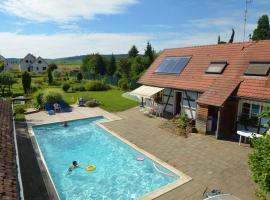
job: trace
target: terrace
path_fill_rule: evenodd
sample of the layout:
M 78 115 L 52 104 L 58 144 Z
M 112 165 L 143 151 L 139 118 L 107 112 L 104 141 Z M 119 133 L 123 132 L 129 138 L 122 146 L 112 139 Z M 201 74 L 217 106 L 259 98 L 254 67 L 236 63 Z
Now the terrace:
M 255 192 L 255 186 L 251 179 L 247 164 L 247 160 L 250 149 L 247 145 L 239 146 L 237 142 L 216 140 L 213 136 L 206 136 L 198 134 L 194 134 L 186 138 L 180 136 L 176 136 L 158 127 L 167 119 L 159 118 L 152 118 L 146 117 L 137 107 L 121 112 L 111 114 L 99 108 L 75 108 L 72 113 L 58 114 L 54 116 L 48 116 L 43 112 L 27 115 L 26 119 L 30 125 L 69 120 L 103 115 L 113 120 L 113 121 L 102 123 L 105 127 L 121 136 L 141 148 L 178 169 L 192 178 L 191 181 L 159 197 L 158 199 L 191 199 L 202 199 L 202 194 L 206 187 L 210 189 L 221 189 L 222 192 L 232 194 L 242 199 L 250 200 L 255 199 L 254 190 Z M 22 150 L 27 147 L 21 146 Z

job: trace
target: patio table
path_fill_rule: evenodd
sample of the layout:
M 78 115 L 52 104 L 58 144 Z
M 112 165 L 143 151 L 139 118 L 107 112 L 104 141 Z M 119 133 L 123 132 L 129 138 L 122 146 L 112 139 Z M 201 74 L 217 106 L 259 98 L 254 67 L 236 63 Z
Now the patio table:
M 246 142 L 246 138 L 247 138 L 262 137 L 263 135 L 247 131 L 242 130 L 240 131 L 241 130 L 237 131 L 237 134 L 240 136 L 239 141 L 239 147 L 241 144 L 242 135 L 245 139 L 245 144 Z

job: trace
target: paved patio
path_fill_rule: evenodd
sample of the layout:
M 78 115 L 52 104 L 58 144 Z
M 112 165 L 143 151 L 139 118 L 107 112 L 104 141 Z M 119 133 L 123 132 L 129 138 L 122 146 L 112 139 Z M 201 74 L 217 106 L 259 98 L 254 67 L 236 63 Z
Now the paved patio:
M 176 136 L 158 127 L 166 120 L 161 118 L 150 118 L 139 112 L 139 108 L 133 108 L 126 111 L 114 114 L 109 113 L 99 108 L 81 108 L 75 107 L 72 113 L 58 113 L 52 116 L 48 116 L 46 112 L 42 112 L 26 115 L 28 125 L 33 125 L 54 122 L 58 122 L 102 115 L 115 121 L 103 123 L 104 126 L 128 140 L 143 149 L 168 163 L 192 178 L 191 181 L 159 197 L 158 200 L 183 200 L 198 200 L 203 199 L 202 194 L 206 187 L 210 189 L 220 189 L 225 193 L 230 193 L 244 200 L 255 200 L 254 190 L 255 186 L 250 177 L 248 169 L 247 160 L 250 149 L 248 145 L 243 145 L 239 146 L 237 142 L 218 140 L 211 136 L 206 136 L 198 134 L 194 134 L 187 138 Z
M 87 118 L 99 116 L 103 116 L 111 120 L 120 120 L 121 118 L 102 109 L 98 107 L 92 108 L 84 107 L 72 106 L 72 112 L 65 113 L 57 113 L 54 115 L 48 115 L 47 112 L 43 111 L 26 115 L 26 119 L 28 126 L 38 125 L 43 124 L 60 122 L 73 120 Z
M 247 161 L 250 149 L 248 145 L 239 146 L 237 142 L 218 140 L 211 136 L 207 136 L 195 134 L 187 138 L 173 135 L 159 128 L 159 125 L 165 120 L 160 118 L 150 118 L 145 116 L 139 112 L 138 108 L 134 108 L 117 114 L 122 120 L 104 123 L 104 126 L 120 135 L 126 139 L 166 162 L 175 167 L 192 178 L 193 180 L 159 197 L 158 200 L 177 200 L 175 199 L 196 200 L 203 199 L 202 194 L 206 187 L 210 189 L 220 189 L 225 193 L 230 193 L 244 200 L 252 200 L 256 199 L 254 194 L 255 186 L 250 177 Z

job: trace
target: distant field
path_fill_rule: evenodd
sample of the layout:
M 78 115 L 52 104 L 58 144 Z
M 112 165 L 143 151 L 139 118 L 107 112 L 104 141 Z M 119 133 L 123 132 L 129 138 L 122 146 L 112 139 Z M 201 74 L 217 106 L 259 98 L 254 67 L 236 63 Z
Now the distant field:
M 58 69 L 66 71 L 74 70 L 75 69 L 79 69 L 80 68 L 80 64 L 58 64 L 57 63 Z

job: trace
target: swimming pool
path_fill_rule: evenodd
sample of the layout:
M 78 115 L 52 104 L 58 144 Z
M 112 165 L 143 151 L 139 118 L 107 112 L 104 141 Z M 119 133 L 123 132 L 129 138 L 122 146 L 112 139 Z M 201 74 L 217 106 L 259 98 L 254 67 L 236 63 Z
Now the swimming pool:
M 132 199 L 136 199 L 170 185 L 178 186 L 184 177 L 175 170 L 169 170 L 156 161 L 135 149 L 96 124 L 107 120 L 103 117 L 90 118 L 72 121 L 69 122 L 67 127 L 63 127 L 62 123 L 58 123 L 35 126 L 32 127 L 39 147 L 59 196 L 63 200 L 110 199 L 112 200 L 119 199 L 127 200 Z M 83 168 L 74 169 L 72 172 L 68 172 L 68 168 L 75 159 Z M 94 164 L 97 167 L 95 171 L 87 172 L 83 167 Z M 143 157 L 145 161 L 137 161 L 136 157 Z

